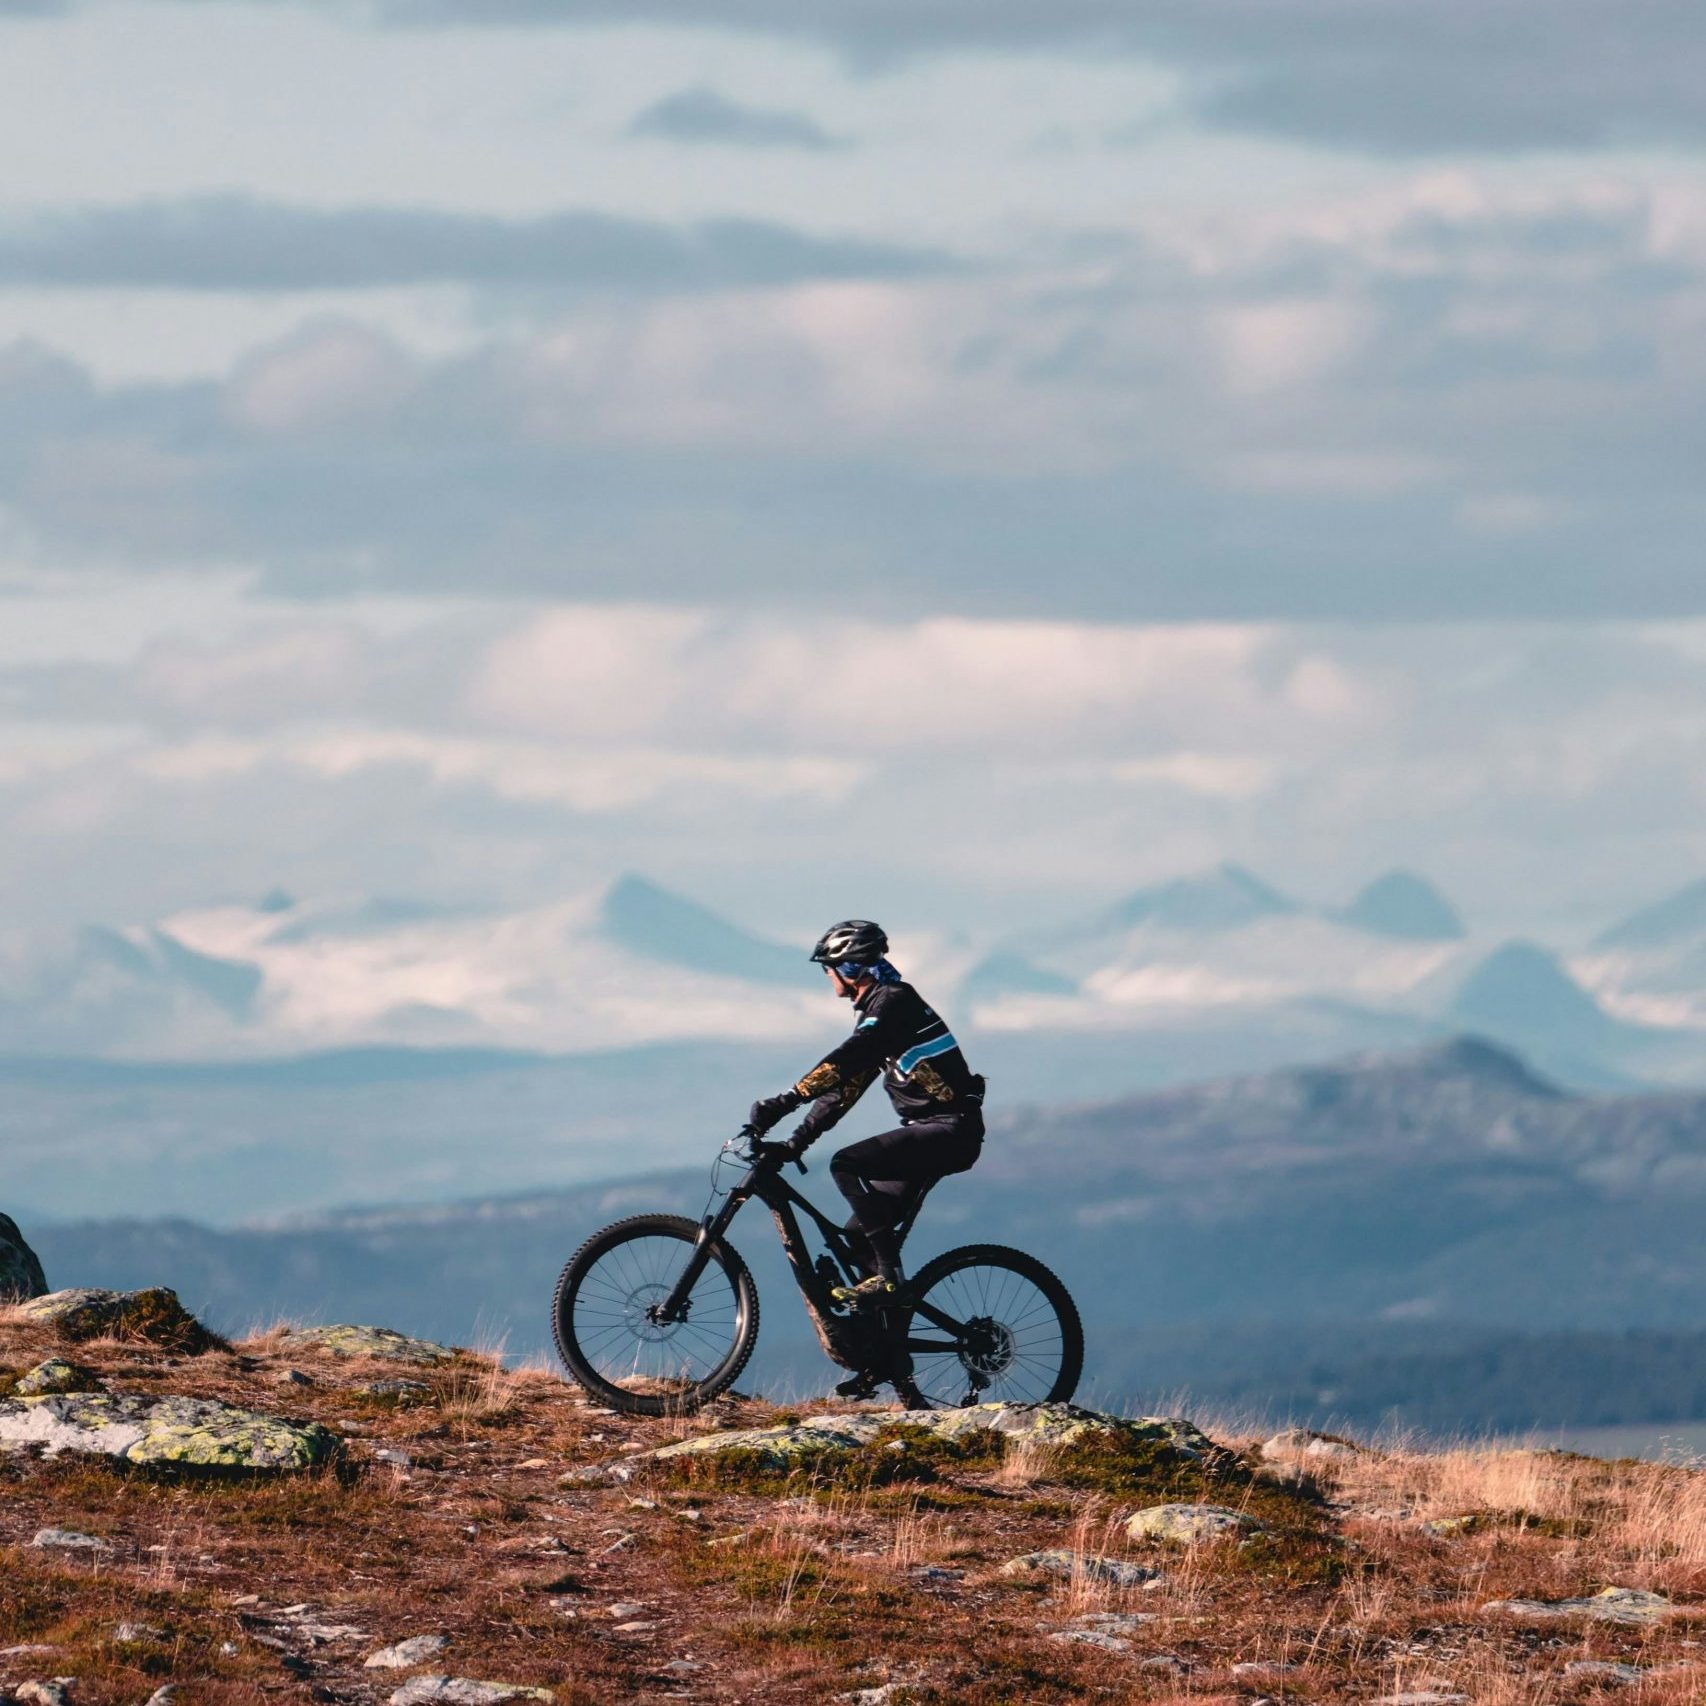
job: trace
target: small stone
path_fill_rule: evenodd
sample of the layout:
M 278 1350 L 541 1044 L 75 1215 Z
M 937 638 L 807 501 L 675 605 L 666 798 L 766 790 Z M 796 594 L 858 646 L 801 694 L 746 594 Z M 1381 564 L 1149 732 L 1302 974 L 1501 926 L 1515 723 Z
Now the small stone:
M 274 1377 L 275 1384 L 299 1387 L 308 1387 L 314 1384 L 311 1376 L 301 1370 L 290 1368 L 278 1372 Z
M 51 1644 L 33 1643 L 25 1643 L 16 1645 L 0 1648 L 0 1658 L 31 1656 L 59 1651 L 57 1647 Z
M 658 1626 L 653 1622 L 641 1620 L 636 1620 L 615 1625 L 615 1632 L 633 1634 L 650 1632 Z
M 1295 1672 L 1299 1667 L 1294 1664 L 1276 1661 L 1243 1661 L 1232 1665 L 1230 1669 L 1233 1676 L 1239 1678 L 1267 1675 L 1283 1675 Z
M 611 1544 L 603 1549 L 601 1555 L 607 1555 L 627 1548 L 633 1545 L 636 1537 L 631 1533 L 619 1533 Z
M 75 1680 L 69 1677 L 30 1680 L 18 1685 L 13 1691 L 14 1699 L 22 1706 L 67 1706 Z
M 113 1549 L 111 1543 L 101 1538 L 76 1531 L 54 1527 L 47 1527 L 38 1531 L 29 1544 L 40 1549 L 95 1552 L 109 1552 Z
M 166 1683 L 154 1691 L 144 1706 L 175 1706 L 179 1693 L 178 1684 Z
M 645 1602 L 619 1602 L 609 1606 L 607 1615 L 613 1618 L 627 1618 L 635 1616 L 646 1609 Z
M 839 1701 L 848 1703 L 852 1706 L 892 1706 L 903 1689 L 903 1684 L 892 1682 L 838 1696 Z
M 423 1675 L 412 1678 L 389 1696 L 390 1706 L 498 1706 L 511 1700 L 536 1700 L 550 1703 L 553 1699 L 552 1690 L 522 1685 L 440 1675 Z
M 1564 1668 L 1564 1675 L 1580 1679 L 1604 1681 L 1620 1684 L 1639 1683 L 1646 1674 L 1640 1666 L 1619 1662 L 1595 1660 L 1579 1660 L 1567 1663 Z
M 364 1668 L 396 1669 L 407 1668 L 424 1662 L 434 1654 L 444 1649 L 448 1643 L 447 1637 L 441 1634 L 423 1634 L 408 1638 L 373 1653 L 364 1660 Z
M 105 1390 L 102 1383 L 93 1371 L 60 1358 L 50 1358 L 25 1372 L 14 1384 L 13 1395 L 21 1397 L 67 1392 L 93 1392 Z
M 1074 1629 L 1051 1634 L 1047 1639 L 1058 1644 L 1079 1644 L 1114 1653 L 1127 1653 L 1131 1651 L 1131 1643 L 1111 1633 L 1094 1629 Z
M 1490 1602 L 1482 1607 L 1483 1614 L 1500 1612 L 1529 1620 L 1548 1620 L 1581 1616 L 1593 1620 L 1630 1624 L 1652 1624 L 1669 1615 L 1674 1607 L 1664 1596 L 1646 1591 L 1614 1586 L 1605 1588 L 1595 1595 L 1554 1601 L 1516 1599 Z
M 1152 1567 L 1101 1554 L 1080 1554 L 1063 1549 L 1034 1552 L 1011 1559 L 1001 1567 L 1001 1574 L 1008 1577 L 1045 1576 L 1069 1579 L 1080 1575 L 1089 1580 L 1121 1587 L 1140 1587 L 1157 1580 L 1160 1573 Z
M 1128 1613 L 1100 1611 L 1081 1615 L 1075 1621 L 1079 1626 L 1096 1628 L 1108 1633 L 1123 1635 L 1135 1635 L 1146 1625 L 1157 1622 L 1159 1613 Z
M 429 1383 L 409 1378 L 388 1378 L 363 1384 L 356 1389 L 366 1396 L 394 1400 L 399 1407 L 428 1402 L 434 1395 L 434 1389 Z
M 687 1675 L 695 1673 L 704 1668 L 702 1664 L 690 1660 L 678 1658 L 670 1661 L 661 1667 L 664 1672 L 679 1675 Z
M 380 1448 L 373 1453 L 375 1461 L 406 1471 L 413 1469 L 413 1459 L 406 1451 L 396 1448 Z
M 1423 1689 L 1395 1693 L 1379 1697 L 1374 1706 L 1456 1706 L 1460 1703 L 1468 1703 L 1472 1697 L 1456 1692 Z
M 1485 1519 L 1476 1512 L 1433 1519 L 1422 1523 L 1422 1532 L 1437 1538 L 1453 1538 L 1477 1532 L 1485 1526 Z
M 1221 1539 L 1233 1535 L 1247 1535 L 1263 1532 L 1263 1525 L 1245 1513 L 1225 1507 L 1203 1504 L 1166 1504 L 1141 1510 L 1127 1519 L 1126 1532 L 1131 1538 L 1156 1540 L 1173 1544 L 1188 1545 Z
M 115 1642 L 159 1641 L 165 1639 L 165 1631 L 150 1625 L 133 1622 L 122 1622 L 114 1627 L 113 1638 Z
M 1173 1655 L 1156 1655 L 1139 1661 L 1139 1668 L 1174 1675 L 1181 1675 L 1188 1668 L 1183 1661 Z
M 1358 1455 L 1357 1448 L 1351 1442 L 1306 1428 L 1298 1427 L 1282 1431 L 1265 1441 L 1260 1450 L 1263 1460 L 1280 1461 L 1300 1457 L 1320 1459 L 1349 1459 Z

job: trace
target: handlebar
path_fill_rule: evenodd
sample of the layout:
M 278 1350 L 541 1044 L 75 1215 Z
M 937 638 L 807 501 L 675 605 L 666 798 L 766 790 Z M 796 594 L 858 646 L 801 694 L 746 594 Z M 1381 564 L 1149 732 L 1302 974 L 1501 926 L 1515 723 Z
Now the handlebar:
M 755 1163 L 764 1158 L 769 1151 L 766 1146 L 762 1135 L 756 1127 L 749 1123 L 741 1127 L 738 1137 L 746 1141 L 748 1148 L 748 1158 Z M 792 1159 L 799 1172 L 804 1176 L 808 1171 L 802 1159 L 796 1155 Z

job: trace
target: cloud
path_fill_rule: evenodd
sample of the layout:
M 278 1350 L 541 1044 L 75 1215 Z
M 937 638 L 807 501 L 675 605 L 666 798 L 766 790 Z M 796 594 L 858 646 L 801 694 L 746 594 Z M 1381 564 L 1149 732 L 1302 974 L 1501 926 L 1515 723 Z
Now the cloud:
M 1336 902 L 1384 865 L 1421 865 L 1486 927 L 1592 906 L 1584 925 L 1694 873 L 1706 751 L 1697 705 L 1706 674 L 1702 625 L 1649 632 L 1540 626 L 1211 626 L 872 618 L 834 623 L 834 670 L 824 667 L 825 625 L 813 619 L 606 604 L 460 613 L 396 630 L 312 611 L 213 640 L 159 638 L 130 659 L 57 671 L 0 669 L 0 794 L 10 831 L 0 850 L 0 891 L 58 915 L 130 917 L 283 884 L 302 893 L 397 891 L 525 905 L 631 865 L 701 872 L 705 892 L 737 896 L 753 918 L 834 910 L 833 893 L 896 897 L 953 925 L 1012 917 L 1013 894 L 1057 917 L 1178 870 L 1235 857 L 1314 901 Z
M 421 352 L 355 315 L 317 316 L 245 356 L 221 381 L 99 387 L 77 366 L 31 344 L 0 351 L 0 506 L 57 561 L 259 567 L 272 590 L 324 596 L 379 587 L 598 601 L 614 598 L 992 616 L 1189 620 L 1671 615 L 1700 610 L 1698 428 L 1706 371 L 1696 330 L 1706 312 L 1706 198 L 1682 186 L 1657 193 L 1606 180 L 1543 193 L 1456 171 L 1222 221 L 1162 208 L 1125 233 L 1062 234 L 968 273 L 561 301 L 443 353 Z
M 376 288 L 444 283 L 573 291 L 688 292 L 772 286 L 812 279 L 903 278 L 956 269 L 958 263 L 942 252 L 865 240 L 822 238 L 760 220 L 725 218 L 678 226 L 587 210 L 513 219 L 403 207 L 308 208 L 245 195 L 215 195 L 15 217 L 0 229 L 0 284 L 60 288 L 122 288 L 262 292 Z
M 790 148 L 821 152 L 846 148 L 846 141 L 831 134 L 807 114 L 780 109 L 752 107 L 737 102 L 701 84 L 671 93 L 639 112 L 628 127 L 629 135 L 681 142 L 764 148 Z
M 1109 0 L 999 0 L 969 7 L 958 0 L 849 0 L 837 6 L 803 7 L 770 0 L 719 0 L 686 8 L 676 0 L 388 0 L 376 14 L 394 25 L 611 26 L 643 21 L 677 27 L 719 26 L 742 32 L 825 42 L 863 64 L 881 65 L 918 55 L 999 51 L 1125 54 L 1161 61 L 1185 74 L 1189 102 L 1208 123 L 1391 155 L 1598 147 L 1624 143 L 1706 139 L 1706 31 L 1694 0 L 1647 0 L 1617 7 L 1594 0 L 1404 0 L 1381 6 L 1358 0 L 1158 0 L 1140 7 Z M 374 14 L 341 3 L 336 9 L 356 18 Z

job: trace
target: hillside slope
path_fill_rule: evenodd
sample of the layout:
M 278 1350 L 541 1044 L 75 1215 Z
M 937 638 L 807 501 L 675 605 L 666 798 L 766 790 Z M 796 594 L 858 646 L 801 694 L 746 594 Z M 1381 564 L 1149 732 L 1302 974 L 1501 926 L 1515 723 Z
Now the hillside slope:
M 0 1319 L 0 1386 L 55 1353 L 116 1395 L 214 1400 L 319 1428 L 333 1446 L 320 1466 L 241 1474 L 183 1463 L 166 1473 L 116 1467 L 103 1456 L 0 1452 L 0 1693 L 33 1705 L 122 1706 L 170 1681 L 210 1706 L 310 1697 L 359 1706 L 525 1701 L 571 1706 L 654 1700 L 928 1706 L 1049 1706 L 1104 1694 L 1130 1701 L 1417 1698 L 1530 1704 L 1584 1701 L 1606 1681 L 1637 1681 L 1651 1706 L 1698 1700 L 1703 1665 L 1689 1633 L 1706 1607 L 1706 1477 L 1697 1471 L 1517 1453 L 1391 1454 L 1308 1440 L 1204 1439 L 1187 1424 L 1010 1413 L 1014 1434 L 940 1432 L 940 1418 L 830 1410 L 827 1434 L 746 1399 L 676 1422 L 642 1422 L 593 1408 L 556 1377 L 388 1340 L 384 1356 L 348 1355 L 283 1331 L 187 1357 L 133 1339 L 69 1345 L 15 1318 Z M 76 1400 L 0 1396 L 0 1423 L 28 1409 Z M 780 1429 L 757 1450 L 727 1428 Z

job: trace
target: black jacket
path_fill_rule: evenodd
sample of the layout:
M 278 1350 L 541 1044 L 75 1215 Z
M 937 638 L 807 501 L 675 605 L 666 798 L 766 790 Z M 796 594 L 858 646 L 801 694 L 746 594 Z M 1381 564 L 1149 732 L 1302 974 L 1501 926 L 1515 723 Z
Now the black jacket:
M 795 1093 L 814 1104 L 797 1130 L 809 1142 L 837 1123 L 881 1072 L 890 1099 L 903 1124 L 981 1106 L 985 1082 L 971 1071 L 949 1027 L 909 983 L 875 983 L 855 1001 L 859 1017 L 854 1033 L 794 1085 Z

